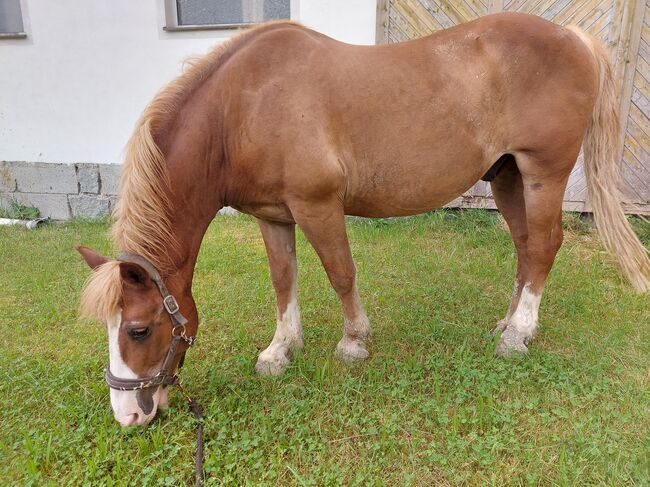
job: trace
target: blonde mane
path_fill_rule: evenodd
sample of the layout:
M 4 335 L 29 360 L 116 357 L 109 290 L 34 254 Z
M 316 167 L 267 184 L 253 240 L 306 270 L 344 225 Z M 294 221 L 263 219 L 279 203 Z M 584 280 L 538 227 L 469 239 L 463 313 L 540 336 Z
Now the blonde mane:
M 217 46 L 204 56 L 186 60 L 185 65 L 190 66 L 179 77 L 172 81 L 157 94 L 144 111 L 136 125 L 136 129 L 127 144 L 125 158 L 119 182 L 120 194 L 117 206 L 113 214 L 114 220 L 112 235 L 116 244 L 121 250 L 140 255 L 149 260 L 163 274 L 173 270 L 173 257 L 178 249 L 178 243 L 172 230 L 171 215 L 173 209 L 170 199 L 172 192 L 164 155 L 156 143 L 155 137 L 174 120 L 180 107 L 188 98 L 222 63 L 227 54 L 232 53 L 234 48 L 253 34 L 277 25 L 297 25 L 290 22 L 280 21 L 262 24 L 244 31 Z
M 116 314 L 120 305 L 122 293 L 122 281 L 120 277 L 119 261 L 109 261 L 93 270 L 85 284 L 79 308 L 79 313 L 81 318 L 92 319 L 104 321 L 109 317 Z

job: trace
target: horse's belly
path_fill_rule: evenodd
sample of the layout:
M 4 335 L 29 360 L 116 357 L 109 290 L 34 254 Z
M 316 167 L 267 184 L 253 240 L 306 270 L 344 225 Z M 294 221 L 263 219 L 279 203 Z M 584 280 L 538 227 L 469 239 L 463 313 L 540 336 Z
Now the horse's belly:
M 468 190 L 484 174 L 486 165 L 480 156 L 465 163 L 435 161 L 424 164 L 393 164 L 375 167 L 362 177 L 348 185 L 345 201 L 346 214 L 369 217 L 407 216 L 426 212 L 440 207 L 456 198 Z

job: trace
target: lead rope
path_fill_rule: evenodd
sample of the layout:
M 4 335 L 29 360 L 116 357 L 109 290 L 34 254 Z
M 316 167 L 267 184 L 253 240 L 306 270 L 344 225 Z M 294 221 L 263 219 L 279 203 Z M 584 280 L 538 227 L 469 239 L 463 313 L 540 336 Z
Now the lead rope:
M 203 468 L 203 408 L 190 397 L 180 382 L 175 385 L 177 385 L 185 398 L 188 402 L 188 405 L 197 422 L 197 442 L 195 456 L 195 487 L 201 487 L 203 484 L 204 477 Z

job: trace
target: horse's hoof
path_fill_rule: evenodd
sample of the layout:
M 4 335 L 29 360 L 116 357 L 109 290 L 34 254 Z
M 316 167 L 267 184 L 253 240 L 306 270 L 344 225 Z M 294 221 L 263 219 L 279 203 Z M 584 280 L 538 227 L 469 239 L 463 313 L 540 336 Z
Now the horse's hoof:
M 352 363 L 364 360 L 369 356 L 369 352 L 366 350 L 364 342 L 359 339 L 351 339 L 344 336 L 337 345 L 336 350 L 336 357 L 345 362 Z
M 260 375 L 271 376 L 277 376 L 282 374 L 286 369 L 290 362 L 289 358 L 285 354 L 277 353 L 272 356 L 262 356 L 265 354 L 261 354 L 255 366 L 256 373 Z
M 519 332 L 513 328 L 506 328 L 501 337 L 495 352 L 497 356 L 506 357 L 513 357 L 521 354 L 525 355 L 528 354 L 528 347 L 525 345 L 530 341 L 531 337 Z

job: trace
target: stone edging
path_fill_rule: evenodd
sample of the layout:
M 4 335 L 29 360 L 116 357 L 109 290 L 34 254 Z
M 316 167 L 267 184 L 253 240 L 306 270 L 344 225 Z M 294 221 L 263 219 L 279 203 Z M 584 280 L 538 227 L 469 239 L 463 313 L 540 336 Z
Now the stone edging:
M 2 161 L 0 165 L 0 205 L 7 207 L 13 199 L 23 205 L 37 207 L 43 217 L 49 217 L 56 220 L 64 220 L 73 217 L 96 218 L 107 215 L 113 209 L 117 199 L 118 180 L 121 164 L 102 164 L 82 163 L 70 164 Z

